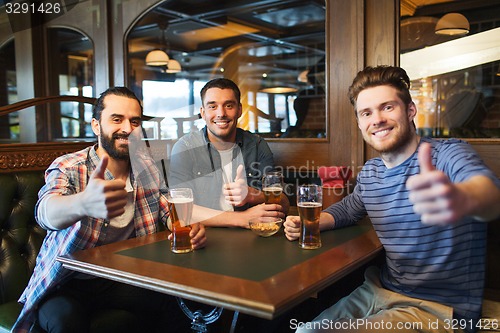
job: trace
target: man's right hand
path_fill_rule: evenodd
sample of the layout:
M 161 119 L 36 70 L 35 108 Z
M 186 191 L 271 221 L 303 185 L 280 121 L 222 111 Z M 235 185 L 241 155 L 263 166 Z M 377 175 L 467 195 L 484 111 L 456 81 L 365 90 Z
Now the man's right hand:
M 82 193 L 82 204 L 87 215 L 95 218 L 110 219 L 124 213 L 127 200 L 127 193 L 125 189 L 125 182 L 119 179 L 109 180 L 105 180 L 105 173 L 109 157 L 107 156 L 103 156 L 97 167 L 91 175 L 86 188 Z
M 286 215 L 282 211 L 282 206 L 278 204 L 266 204 L 262 203 L 249 208 L 242 212 L 234 212 L 242 217 L 237 219 L 241 221 L 240 227 L 249 228 L 248 220 L 249 221 L 254 218 L 265 217 L 278 217 L 284 219 Z

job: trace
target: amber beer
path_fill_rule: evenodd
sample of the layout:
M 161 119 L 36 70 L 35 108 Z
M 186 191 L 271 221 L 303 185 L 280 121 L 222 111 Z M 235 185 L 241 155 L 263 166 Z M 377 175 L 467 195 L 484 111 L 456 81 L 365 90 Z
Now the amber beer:
M 298 209 L 301 221 L 299 244 L 302 248 L 307 249 L 315 249 L 321 247 L 320 230 L 319 225 L 319 221 L 320 215 L 322 208 L 322 204 L 315 202 L 303 202 L 298 204 Z
M 262 191 L 264 195 L 266 205 L 267 204 L 281 204 L 281 194 L 283 190 L 283 175 L 280 173 L 282 172 L 274 171 L 271 172 L 267 172 L 264 176 L 262 182 Z
M 262 189 L 263 193 L 264 193 L 265 201 L 266 204 L 280 204 L 281 200 L 282 187 L 274 186 L 270 186 L 272 187 L 266 187 Z
M 189 225 L 192 214 L 193 204 L 193 198 L 180 198 L 170 198 L 169 203 L 172 226 L 173 237 L 171 243 L 171 251 L 175 253 L 185 253 L 193 251 L 189 234 L 191 230 L 191 226 Z

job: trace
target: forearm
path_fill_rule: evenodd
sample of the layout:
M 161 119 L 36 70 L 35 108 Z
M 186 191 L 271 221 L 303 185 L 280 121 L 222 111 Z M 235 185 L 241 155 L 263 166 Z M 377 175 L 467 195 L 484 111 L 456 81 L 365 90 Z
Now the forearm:
M 282 207 L 282 212 L 286 215 L 288 214 L 290 206 L 290 203 L 288 198 L 286 194 L 284 193 L 282 193 L 281 196 L 280 204 Z
M 321 212 L 320 217 L 320 229 L 321 231 L 334 229 L 335 225 L 335 221 L 333 216 L 330 214 L 325 212 Z
M 208 227 L 241 227 L 248 228 L 248 221 L 246 221 L 244 212 L 236 212 L 228 211 L 228 212 L 195 205 L 193 209 L 193 213 L 192 218 L 193 223 L 200 222 L 204 225 Z
M 246 201 L 250 206 L 252 206 L 265 202 L 265 198 L 263 192 L 260 190 L 256 188 L 249 186 L 248 187 L 248 192 L 247 196 Z
M 475 176 L 466 181 L 467 182 L 458 183 L 457 186 L 463 195 L 463 204 L 461 205 L 465 211 L 465 215 L 472 216 L 481 221 L 490 221 L 500 216 L 500 190 L 488 177 L 482 176 Z
M 62 230 L 72 225 L 82 219 L 85 215 L 82 208 L 81 201 L 81 193 L 70 195 L 52 195 L 43 199 L 43 203 L 39 204 L 37 212 L 37 218 L 40 224 L 49 229 Z

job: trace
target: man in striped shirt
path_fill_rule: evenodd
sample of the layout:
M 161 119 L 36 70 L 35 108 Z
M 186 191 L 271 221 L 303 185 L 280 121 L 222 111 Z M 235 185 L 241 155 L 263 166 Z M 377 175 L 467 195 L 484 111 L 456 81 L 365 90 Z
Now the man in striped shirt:
M 453 328 L 474 333 L 481 313 L 485 268 L 487 222 L 500 216 L 500 181 L 485 165 L 469 145 L 459 140 L 438 140 L 418 137 L 413 120 L 417 111 L 409 93 L 410 81 L 405 71 L 399 67 L 380 66 L 366 68 L 357 75 L 349 90 L 350 100 L 354 107 L 358 125 L 365 141 L 380 153 L 380 157 L 367 161 L 358 176 L 354 191 L 342 201 L 325 209 L 320 216 L 320 230 L 345 227 L 368 215 L 385 250 L 386 261 L 381 270 L 371 267 L 365 272 L 365 283 L 333 306 L 327 309 L 311 322 L 300 326 L 297 332 L 453 332 Z M 285 223 L 285 234 L 290 241 L 298 238 L 300 219 L 290 215 Z
M 92 128 L 98 139 L 97 145 L 57 158 L 48 168 L 45 175 L 46 183 L 40 191 L 36 209 L 36 221 L 48 231 L 39 253 L 33 275 L 18 302 L 25 304 L 12 332 L 29 332 L 37 325 L 47 332 L 89 332 L 91 328 L 90 318 L 111 308 L 121 312 L 120 320 L 112 321 L 113 327 L 100 327 L 107 332 L 154 332 L 154 325 L 163 325 L 162 319 L 171 318 L 178 307 L 173 297 L 120 283 L 67 270 L 56 260 L 58 256 L 70 254 L 76 251 L 157 232 L 168 217 L 168 204 L 165 196 L 160 190 L 164 182 L 153 160 L 139 147 L 142 113 L 141 103 L 129 89 L 121 87 L 107 89 L 99 98 L 93 110 Z M 205 230 L 200 224 L 194 224 L 190 234 L 194 249 L 203 247 L 206 243 Z

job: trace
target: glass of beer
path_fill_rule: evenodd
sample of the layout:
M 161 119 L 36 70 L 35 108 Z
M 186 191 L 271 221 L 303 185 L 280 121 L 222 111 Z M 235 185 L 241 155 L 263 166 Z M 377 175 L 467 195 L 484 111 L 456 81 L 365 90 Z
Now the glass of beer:
M 283 190 L 283 176 L 281 172 L 269 172 L 264 175 L 262 182 L 262 190 L 264 194 L 266 204 L 280 204 L 281 200 L 281 194 Z
M 300 185 L 297 190 L 297 205 L 301 223 L 299 241 L 300 247 L 304 249 L 316 249 L 321 247 L 321 243 L 319 223 L 320 214 L 322 209 L 322 186 L 313 184 L 307 185 Z
M 191 230 L 190 221 L 191 221 L 193 206 L 193 194 L 191 188 L 175 188 L 168 190 L 167 197 L 169 203 L 169 207 L 171 220 L 171 229 L 173 236 L 171 242 L 171 251 L 175 253 L 185 253 L 193 251 L 189 234 Z

